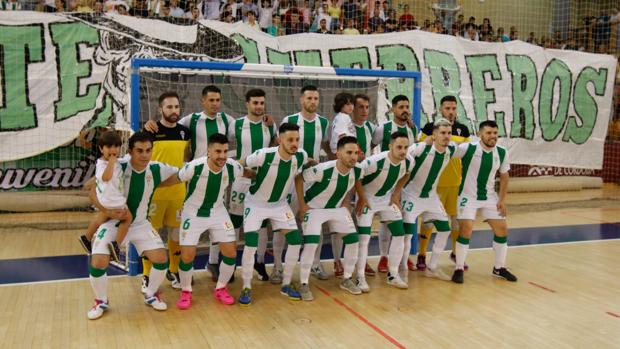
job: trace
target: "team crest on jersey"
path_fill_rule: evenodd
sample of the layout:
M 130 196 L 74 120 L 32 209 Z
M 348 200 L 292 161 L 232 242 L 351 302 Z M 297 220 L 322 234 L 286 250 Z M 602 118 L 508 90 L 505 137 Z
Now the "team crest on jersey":
M 151 173 L 147 173 L 145 177 L 146 183 L 149 185 L 151 185 L 153 181 L 153 178 Z
M 185 132 L 184 131 L 180 131 L 180 133 L 181 139 L 185 139 Z

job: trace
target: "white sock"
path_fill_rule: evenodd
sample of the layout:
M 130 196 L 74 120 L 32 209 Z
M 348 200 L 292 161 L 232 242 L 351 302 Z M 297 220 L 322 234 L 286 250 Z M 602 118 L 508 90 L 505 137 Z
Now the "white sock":
M 444 232 L 437 232 L 435 238 L 434 243 L 432 249 L 432 253 L 429 265 L 430 270 L 434 270 L 438 267 L 439 259 L 441 254 L 444 250 L 451 233 L 449 230 Z
M 389 247 L 390 243 L 391 235 L 388 228 L 387 229 L 387 224 L 383 223 L 381 223 L 379 229 L 378 237 L 379 241 L 379 246 L 380 254 L 382 257 L 388 255 Z
M 313 261 L 312 265 L 314 266 L 318 266 L 320 263 L 320 257 L 324 240 L 323 238 L 323 234 L 320 234 L 320 239 L 316 249 L 315 250 L 313 257 Z
M 147 288 L 146 297 L 151 297 L 158 291 L 159 287 L 165 278 L 166 273 L 167 269 L 159 270 L 152 266 L 149 276 L 149 283 Z
M 335 262 L 340 261 L 343 248 L 343 243 L 342 236 L 341 234 L 333 233 L 331 236 L 332 251 L 334 259 Z
M 291 283 L 292 276 L 296 265 L 298 261 L 301 245 L 289 245 L 285 257 L 285 261 L 283 275 L 283 280 L 282 284 L 287 285 Z
M 219 245 L 211 243 L 209 251 L 209 258 L 208 263 L 211 264 L 218 264 L 219 260 L 219 256 L 220 250 Z
M 107 289 L 108 277 L 106 273 L 99 277 L 95 277 L 91 275 L 89 277 L 92 288 L 95 295 L 95 298 L 101 301 L 106 302 L 108 301 L 107 294 Z
M 353 273 L 358 256 L 359 250 L 359 244 L 358 242 L 350 244 L 346 244 L 344 250 L 344 254 L 343 267 L 344 271 L 343 276 L 345 278 L 351 278 Z
M 193 267 L 187 271 L 183 271 L 180 267 L 178 271 L 179 273 L 179 277 L 182 290 L 192 292 L 192 287 L 191 282 L 194 269 Z
M 389 247 L 388 258 L 388 267 L 389 271 L 392 276 L 397 276 L 399 267 L 401 263 L 403 257 L 404 241 L 405 236 L 392 236 L 391 242 Z
M 243 288 L 251 288 L 251 281 L 253 274 L 254 259 L 254 255 L 257 249 L 256 247 L 250 247 L 246 245 L 244 248 L 242 256 L 242 270 Z
M 273 246 L 274 264 L 274 268 L 281 270 L 282 270 L 282 256 L 284 248 L 285 240 L 284 236 L 283 235 L 280 231 L 274 231 L 273 236 Z
M 305 243 L 303 249 L 301 256 L 300 269 L 300 282 L 303 284 L 308 284 L 310 273 L 311 268 L 313 264 L 313 259 L 316 249 L 317 251 L 318 244 L 310 243 Z
M 216 289 L 218 289 L 226 286 L 229 281 L 235 270 L 235 265 L 231 265 L 227 264 L 222 260 L 220 264 L 219 271 L 220 271 L 218 279 L 216 286 Z
M 463 271 L 465 262 L 469 247 L 469 244 L 463 244 L 458 241 L 456 243 L 455 253 L 456 261 L 456 265 L 455 269 L 459 269 Z
M 365 278 L 365 267 L 367 259 L 368 253 L 368 247 L 370 239 L 370 234 L 359 234 L 359 245 L 357 265 L 357 274 L 358 278 Z
M 259 263 L 265 263 L 264 260 L 265 255 L 267 247 L 268 240 L 268 236 L 265 228 L 261 228 L 258 232 L 259 235 L 257 253 L 256 261 Z
M 495 268 L 497 269 L 505 267 L 505 263 L 507 255 L 507 243 L 498 243 L 494 241 L 493 242 L 493 249 L 495 252 Z
M 411 248 L 412 234 L 406 234 L 404 237 L 404 248 L 402 257 L 401 262 L 401 269 L 406 270 L 408 270 L 408 264 L 407 266 L 409 255 Z

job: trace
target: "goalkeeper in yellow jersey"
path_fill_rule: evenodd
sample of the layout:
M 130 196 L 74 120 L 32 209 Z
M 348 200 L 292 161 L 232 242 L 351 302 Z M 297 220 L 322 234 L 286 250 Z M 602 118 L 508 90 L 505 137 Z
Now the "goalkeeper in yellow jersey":
M 188 153 L 189 146 L 190 132 L 188 128 L 178 123 L 180 115 L 180 99 L 176 92 L 165 92 L 159 98 L 159 111 L 162 117 L 157 123 L 157 131 L 153 133 L 153 145 L 152 160 L 176 167 L 181 168 Z M 154 229 L 159 231 L 162 227 L 166 227 L 168 232 L 168 247 L 170 264 L 167 276 L 173 288 L 180 289 L 180 282 L 178 274 L 178 268 L 180 256 L 179 236 L 180 216 L 185 196 L 185 185 L 181 183 L 175 185 L 156 189 L 149 208 L 149 219 Z M 146 289 L 148 285 L 151 266 L 149 259 L 143 258 L 143 275 L 142 288 Z
M 453 251 L 450 258 L 455 262 L 454 246 L 459 235 L 458 224 L 456 220 L 457 212 L 457 201 L 459 188 L 461 181 L 461 160 L 457 158 L 452 158 L 447 166 L 440 176 L 437 189 L 440 200 L 447 213 L 450 217 L 450 223 Z M 467 126 L 461 123 L 456 120 L 457 112 L 457 99 L 451 95 L 447 95 L 442 98 L 440 102 L 439 113 L 438 117 L 442 117 L 448 120 L 452 123 L 452 132 L 451 141 L 459 144 L 470 140 L 470 132 Z M 423 224 L 421 229 L 419 254 L 417 260 L 417 269 L 422 270 L 426 270 L 426 252 L 432 230 L 432 224 L 429 225 Z M 432 135 L 433 123 L 429 122 L 423 127 L 421 133 L 421 140 Z

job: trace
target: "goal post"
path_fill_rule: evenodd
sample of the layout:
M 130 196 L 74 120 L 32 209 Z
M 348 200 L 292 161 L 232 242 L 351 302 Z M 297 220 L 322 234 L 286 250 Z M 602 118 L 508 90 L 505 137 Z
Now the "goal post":
M 263 88 L 267 94 L 266 113 L 273 116 L 277 124 L 285 117 L 298 111 L 298 95 L 301 87 L 308 84 L 316 85 L 319 89 L 321 102 L 317 113 L 326 117 L 331 121 L 336 113 L 332 109 L 333 97 L 340 92 L 348 92 L 352 94 L 363 93 L 370 97 L 371 111 L 368 119 L 376 124 L 390 119 L 389 110 L 393 96 L 404 94 L 411 100 L 411 113 L 414 124 L 420 129 L 422 76 L 420 72 L 397 70 L 380 70 L 302 66 L 240 63 L 133 58 L 131 63 L 129 120 L 133 131 L 138 131 L 146 121 L 158 119 L 157 110 L 157 97 L 165 91 L 176 91 L 181 99 L 182 115 L 200 111 L 202 107 L 199 103 L 202 88 L 207 85 L 215 85 L 222 89 L 222 111 L 236 118 L 246 113 L 244 94 L 251 88 Z M 134 248 L 129 247 L 127 256 L 129 275 L 137 275 L 139 259 Z M 235 145 L 231 144 L 233 150 Z

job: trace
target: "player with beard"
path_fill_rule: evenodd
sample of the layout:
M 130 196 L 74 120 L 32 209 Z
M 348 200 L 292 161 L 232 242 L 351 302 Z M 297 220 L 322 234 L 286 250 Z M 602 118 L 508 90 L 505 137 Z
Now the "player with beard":
M 177 93 L 169 91 L 164 93 L 158 98 L 161 118 L 157 123 L 157 131 L 153 133 L 153 148 L 152 159 L 174 167 L 181 168 L 184 162 L 184 155 L 189 150 L 188 146 L 190 137 L 190 133 L 188 128 L 178 123 L 181 114 L 180 100 Z M 184 184 L 170 186 L 156 189 L 150 205 L 149 218 L 154 229 L 159 231 L 164 226 L 168 231 L 168 248 L 170 264 L 167 276 L 173 288 L 181 289 L 178 273 L 179 258 L 180 254 L 179 237 L 180 217 L 185 195 L 185 188 Z M 144 291 L 148 286 L 149 275 L 151 268 L 151 262 L 143 256 L 143 280 L 142 287 Z

